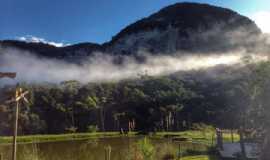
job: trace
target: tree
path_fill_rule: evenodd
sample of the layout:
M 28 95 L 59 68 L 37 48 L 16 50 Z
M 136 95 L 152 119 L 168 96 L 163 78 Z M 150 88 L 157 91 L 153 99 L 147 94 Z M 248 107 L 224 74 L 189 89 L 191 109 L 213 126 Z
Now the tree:
M 253 138 L 261 140 L 261 152 L 260 159 L 265 160 L 269 159 L 270 155 L 269 151 L 270 145 L 270 126 L 269 128 L 270 120 L 269 118 L 270 110 L 269 106 L 270 102 L 269 98 L 270 96 L 270 62 L 264 62 L 256 64 L 247 64 L 249 73 L 246 75 L 249 77 L 244 77 L 242 82 L 238 86 L 236 89 L 238 100 L 242 106 L 242 111 L 240 112 L 241 126 L 242 130 L 248 129 L 253 131 Z M 241 133 L 241 139 L 243 139 L 243 133 Z M 241 145 L 242 149 L 244 149 L 243 143 Z M 243 150 L 243 155 L 245 152 Z

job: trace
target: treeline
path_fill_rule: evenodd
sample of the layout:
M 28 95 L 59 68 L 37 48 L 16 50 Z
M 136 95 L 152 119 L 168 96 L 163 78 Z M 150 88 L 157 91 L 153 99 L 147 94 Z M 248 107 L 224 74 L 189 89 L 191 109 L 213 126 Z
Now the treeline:
M 22 104 L 20 108 L 20 134 L 47 134 L 73 132 L 102 131 L 118 131 L 122 129 L 126 131 L 130 129 L 138 131 L 176 131 L 192 128 L 193 124 L 198 123 L 203 123 L 226 127 L 237 127 L 237 123 L 232 123 L 233 118 L 228 119 L 229 115 L 236 114 L 236 109 L 229 106 L 228 101 L 231 91 L 230 81 L 213 80 L 206 83 L 192 80 L 183 80 L 169 76 L 155 78 L 147 76 L 143 76 L 137 80 L 128 80 L 115 83 L 97 83 L 81 84 L 76 81 L 70 81 L 64 82 L 59 85 L 48 84 L 38 85 L 31 85 L 21 84 L 22 87 L 30 91 L 30 104 Z M 0 110 L 0 133 L 6 135 L 11 133 L 14 104 L 12 105 L 1 105 Z
M 201 80 L 197 77 L 186 78 L 175 76 L 155 77 L 143 76 L 139 79 L 135 80 L 128 80 L 112 83 L 95 83 L 81 84 L 75 81 L 67 81 L 57 85 L 53 84 L 31 85 L 21 84 L 21 87 L 30 91 L 29 97 L 30 104 L 20 104 L 19 127 L 19 135 L 32 134 L 52 134 L 59 133 L 105 131 L 134 130 L 143 132 L 156 131 L 178 131 L 187 129 L 191 129 L 198 124 L 209 124 L 216 127 L 241 130 L 245 132 L 244 138 L 247 140 L 255 140 L 261 144 L 261 157 L 266 157 L 266 160 L 270 156 L 268 151 L 270 144 L 270 120 L 269 116 L 270 112 L 270 62 L 266 62 L 255 64 L 247 62 L 246 67 L 231 75 L 212 77 L 208 79 Z M 0 105 L 0 135 L 11 135 L 15 104 L 7 105 Z M 1 89 L 2 96 L 9 92 L 14 96 L 14 91 L 10 90 L 11 86 L 7 86 Z M 197 76 L 201 74 L 196 73 Z

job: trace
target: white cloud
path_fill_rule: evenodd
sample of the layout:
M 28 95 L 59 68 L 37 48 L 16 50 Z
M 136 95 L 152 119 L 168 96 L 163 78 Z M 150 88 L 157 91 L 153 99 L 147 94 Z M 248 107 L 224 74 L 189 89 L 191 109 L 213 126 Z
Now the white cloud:
M 134 79 L 139 78 L 140 75 L 158 76 L 162 75 L 166 75 L 181 71 L 193 71 L 212 68 L 218 66 L 228 66 L 241 67 L 243 58 L 247 56 L 246 50 L 238 50 L 225 53 L 213 53 L 208 55 L 202 54 L 194 55 L 186 54 L 181 52 L 170 55 L 150 55 L 145 52 L 146 58 L 145 63 L 139 63 L 133 57 L 123 56 L 123 64 L 119 65 L 115 64 L 115 57 L 104 53 L 97 53 L 93 55 L 80 64 L 76 64 L 55 59 L 41 58 L 25 51 L 21 51 L 16 49 L 0 49 L 3 54 L 0 54 L 0 71 L 18 72 L 16 80 L 12 82 L 35 82 L 33 83 L 46 82 L 57 83 L 69 80 L 76 80 L 83 83 L 94 82 L 106 82 L 117 81 L 125 79 Z M 250 55 L 252 62 L 264 61 L 267 60 L 267 56 L 254 55 Z M 212 69 L 207 72 L 207 76 L 218 76 L 219 72 L 215 73 Z M 6 83 L 6 81 L 0 81 L 0 86 Z
M 51 45 L 58 47 L 61 47 L 69 45 L 69 44 L 60 43 L 46 40 L 47 39 L 42 38 L 29 35 L 25 36 L 19 37 L 16 38 L 19 40 L 28 42 L 39 43 L 43 43 Z
M 249 17 L 251 18 L 251 19 L 255 21 L 255 22 L 262 31 L 264 33 L 270 33 L 270 19 L 269 21 L 270 15 L 270 11 L 261 11 L 257 12 Z

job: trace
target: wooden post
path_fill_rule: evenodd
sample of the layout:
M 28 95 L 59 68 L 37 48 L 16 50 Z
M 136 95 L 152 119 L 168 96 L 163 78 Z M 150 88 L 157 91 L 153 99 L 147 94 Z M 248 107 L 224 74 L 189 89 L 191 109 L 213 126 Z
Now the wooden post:
M 111 146 L 110 145 L 106 147 L 105 148 L 105 160 L 110 160 L 111 158 Z
M 17 144 L 17 136 L 18 124 L 19 108 L 19 101 L 16 102 L 16 107 L 15 111 L 16 109 L 15 113 L 14 126 L 13 142 L 13 149 L 12 156 L 12 160 L 16 160 Z
M 179 142 L 178 149 L 178 159 L 180 160 L 181 158 L 181 144 Z
M 234 134 L 232 128 L 231 130 L 231 140 L 233 144 L 234 142 Z
M 211 146 L 213 147 L 214 145 L 214 134 L 212 134 Z
M 220 138 L 221 148 L 223 151 L 223 133 L 221 129 L 220 131 Z
M 3 156 L 0 152 L 0 160 L 3 160 Z
M 99 109 L 100 113 L 100 121 L 101 125 L 100 123 L 101 127 L 101 131 L 104 132 L 105 132 L 105 125 L 104 114 L 104 110 L 102 105 Z
M 17 137 L 18 127 L 19 111 L 20 100 L 24 100 L 27 104 L 28 102 L 28 101 L 25 97 L 25 95 L 29 93 L 28 91 L 24 92 L 23 93 L 22 88 L 19 88 L 19 83 L 16 88 L 15 100 L 16 104 L 15 112 L 14 123 L 14 128 L 13 139 L 12 156 L 12 160 L 16 160 L 17 146 Z
M 217 142 L 217 147 L 222 150 L 223 150 L 223 138 L 222 131 L 218 128 L 216 128 Z
M 240 141 L 241 153 L 243 157 L 241 158 L 246 159 L 246 150 L 244 140 L 243 129 L 241 126 L 240 131 Z

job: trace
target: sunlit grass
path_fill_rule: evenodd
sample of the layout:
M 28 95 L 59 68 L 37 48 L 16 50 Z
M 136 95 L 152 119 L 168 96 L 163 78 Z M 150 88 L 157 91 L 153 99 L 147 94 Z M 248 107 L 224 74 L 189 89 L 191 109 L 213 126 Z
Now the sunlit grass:
M 117 137 L 122 136 L 118 133 L 120 132 L 96 132 L 94 133 L 82 133 L 64 134 L 46 135 L 32 135 L 22 136 L 18 136 L 17 141 L 20 143 L 27 143 L 48 142 L 62 141 L 75 140 L 82 140 L 94 138 L 102 138 L 113 137 Z M 12 137 L 8 136 L 9 137 L 5 136 L 4 137 L 0 137 L 0 143 L 11 143 L 12 141 Z M 136 133 L 130 133 L 131 136 L 135 134 Z
M 214 156 L 204 155 L 199 155 L 195 156 L 187 156 L 180 159 L 182 160 L 218 160 L 218 158 Z
M 178 137 L 182 138 L 185 137 L 193 143 L 182 143 L 181 150 L 177 150 L 179 149 L 177 145 L 179 143 L 171 143 L 171 141 L 163 141 L 163 140 L 157 143 L 152 143 L 156 151 L 154 157 L 162 157 L 167 154 L 173 155 L 176 157 L 181 156 L 181 160 L 217 160 L 219 159 L 211 154 L 215 154 L 211 150 L 213 146 L 211 145 L 213 136 L 216 131 L 209 131 L 205 132 L 200 130 L 188 130 L 190 131 L 176 132 L 159 132 L 149 137 L 149 143 L 156 142 L 151 140 L 156 138 L 165 139 L 169 136 L 169 138 L 178 138 Z M 70 134 L 48 135 L 40 135 L 18 136 L 18 143 L 30 143 L 49 142 L 66 141 L 79 140 L 83 140 L 99 138 L 115 138 L 123 136 L 128 136 L 126 135 L 122 135 L 118 132 L 98 132 L 94 133 L 76 133 Z M 12 142 L 12 137 L 0 137 L 0 144 L 6 144 Z M 224 139 L 230 141 L 231 135 L 229 134 L 224 134 Z M 131 136 L 136 136 L 137 132 L 133 132 L 128 135 Z M 137 147 L 134 151 L 140 151 Z M 235 135 L 235 139 L 239 136 Z M 28 152 L 24 152 L 28 154 L 29 156 Z M 198 144 L 195 143 L 198 142 Z
M 72 140 L 82 140 L 94 138 L 98 138 L 115 137 L 125 136 L 126 135 L 122 135 L 118 132 L 97 132 L 93 133 L 79 133 L 67 134 L 45 135 L 36 135 L 18 136 L 17 142 L 22 143 L 43 142 L 65 141 Z M 175 138 L 183 138 L 187 141 L 197 142 L 201 143 L 210 144 L 208 145 L 214 144 L 216 139 L 215 132 L 216 131 L 210 130 L 205 131 L 199 130 L 189 130 L 191 131 L 173 132 L 158 132 L 152 136 L 150 137 L 157 138 L 163 138 L 167 136 L 172 136 Z M 0 143 L 11 143 L 12 141 L 12 137 L 9 137 L 3 136 L 1 137 L 0 138 Z M 223 138 L 225 142 L 230 142 L 231 140 L 231 134 L 227 133 L 223 133 Z M 234 133 L 234 141 L 239 141 L 239 138 L 240 139 L 238 134 Z M 129 134 L 131 136 L 135 136 L 137 132 L 133 132 Z

